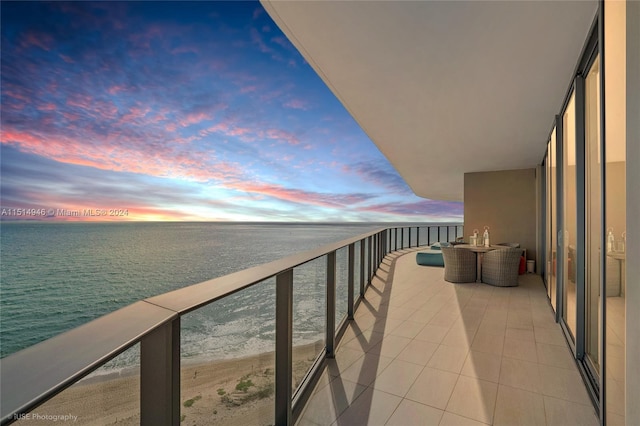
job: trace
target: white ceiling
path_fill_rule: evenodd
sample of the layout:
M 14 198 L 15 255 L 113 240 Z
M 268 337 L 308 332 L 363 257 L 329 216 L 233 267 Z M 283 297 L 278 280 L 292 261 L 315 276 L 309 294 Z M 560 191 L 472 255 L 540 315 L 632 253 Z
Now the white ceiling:
M 541 163 L 555 114 L 559 112 L 597 9 L 597 1 L 299 1 L 261 0 L 267 12 L 342 103 L 418 196 L 436 199 L 461 201 L 463 197 L 463 174 L 467 172 L 527 168 Z

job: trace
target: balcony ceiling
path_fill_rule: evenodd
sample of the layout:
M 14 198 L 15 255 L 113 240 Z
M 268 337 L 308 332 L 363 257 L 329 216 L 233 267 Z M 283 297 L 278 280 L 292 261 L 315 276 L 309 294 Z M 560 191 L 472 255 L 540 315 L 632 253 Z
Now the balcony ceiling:
M 269 14 L 417 195 L 428 198 L 461 201 L 463 197 L 463 173 L 533 167 L 541 162 L 555 114 L 559 112 L 577 62 L 597 10 L 597 1 L 370 1 L 261 1 Z

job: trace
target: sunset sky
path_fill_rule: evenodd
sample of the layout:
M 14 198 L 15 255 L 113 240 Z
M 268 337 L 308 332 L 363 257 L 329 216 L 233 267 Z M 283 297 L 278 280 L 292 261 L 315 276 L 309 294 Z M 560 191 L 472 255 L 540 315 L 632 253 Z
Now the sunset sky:
M 462 203 L 428 200 L 416 197 L 393 168 L 272 21 L 258 2 L 51 2 L 1 2 L 1 143 L 1 204 L 3 209 L 83 210 L 88 209 L 126 209 L 127 216 L 98 218 L 105 220 L 294 221 L 462 221 Z M 32 217 L 45 220 L 97 220 L 93 217 L 66 217 Z M 4 212 L 1 220 L 20 219 Z

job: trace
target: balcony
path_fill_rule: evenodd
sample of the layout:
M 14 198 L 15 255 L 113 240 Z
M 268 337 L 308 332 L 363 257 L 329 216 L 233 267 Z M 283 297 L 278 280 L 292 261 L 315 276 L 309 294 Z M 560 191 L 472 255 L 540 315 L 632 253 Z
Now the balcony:
M 50 421 L 66 415 L 83 424 L 119 423 L 152 425 L 205 424 L 366 424 L 512 424 L 520 420 L 543 424 L 597 424 L 595 414 L 559 327 L 555 322 L 540 278 L 534 275 L 523 276 L 519 288 L 495 288 L 481 284 L 453 284 L 443 281 L 443 269 L 417 266 L 414 253 L 429 242 L 452 240 L 462 234 L 460 225 L 387 228 L 165 294 L 146 299 L 1 360 L 2 400 L 2 424 L 8 424 L 20 419 Z M 187 326 L 194 315 L 218 316 L 222 329 L 232 326 L 232 316 L 246 322 L 246 341 L 250 341 L 259 333 L 272 337 L 258 353 L 234 353 L 222 360 L 187 339 Z M 108 366 L 125 359 L 136 359 L 136 365 L 116 374 Z M 233 344 L 222 352 L 231 354 Z M 267 314 L 257 306 L 268 306 Z
M 419 248 L 389 253 L 383 260 L 354 317 L 338 346 L 335 359 L 330 360 L 299 420 L 299 425 L 480 425 L 484 424 L 503 425 L 527 424 L 546 425 L 598 425 L 597 416 L 560 327 L 555 321 L 540 277 L 532 274 L 521 276 L 519 287 L 501 288 L 480 284 L 453 284 L 443 281 L 443 268 L 417 266 L 414 252 Z

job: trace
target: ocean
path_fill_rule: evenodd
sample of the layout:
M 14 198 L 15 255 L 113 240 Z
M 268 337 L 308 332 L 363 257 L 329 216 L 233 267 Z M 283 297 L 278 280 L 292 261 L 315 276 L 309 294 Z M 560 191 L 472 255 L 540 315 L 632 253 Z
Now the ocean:
M 0 227 L 0 357 L 6 356 L 144 298 L 160 294 L 361 234 L 379 228 L 380 224 L 214 223 L 4 223 Z M 182 319 L 181 345 L 183 358 L 213 357 L 222 358 L 259 353 L 273 349 L 273 322 L 275 293 L 272 279 L 186 315 Z M 324 301 L 324 258 L 294 270 L 294 340 L 297 345 L 312 342 L 322 336 Z M 339 258 L 338 275 L 346 277 L 346 249 Z M 118 367 L 134 362 L 135 356 L 121 357 Z M 346 298 L 345 291 L 338 291 L 340 298 Z

